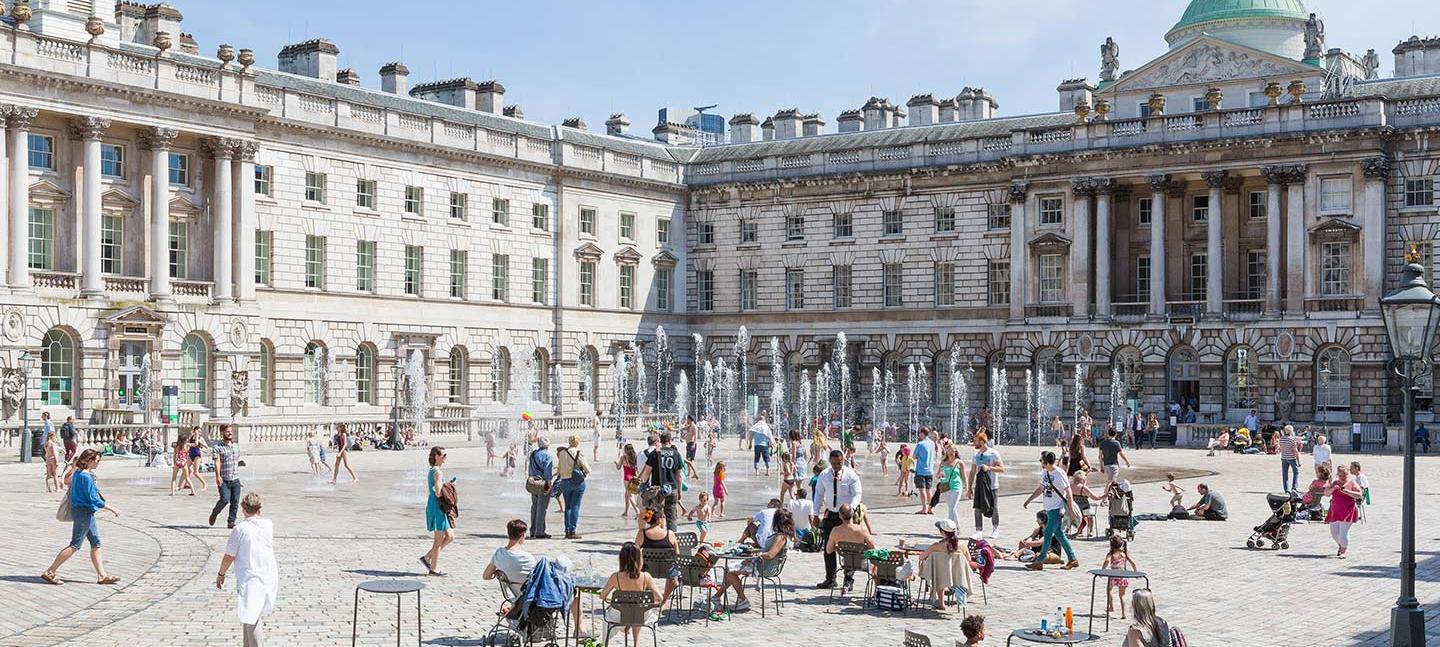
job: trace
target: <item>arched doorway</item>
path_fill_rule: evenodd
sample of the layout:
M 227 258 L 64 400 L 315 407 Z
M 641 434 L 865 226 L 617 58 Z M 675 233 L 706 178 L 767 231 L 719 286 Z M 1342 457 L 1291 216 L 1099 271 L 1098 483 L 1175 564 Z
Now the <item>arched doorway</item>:
M 1183 413 L 1184 405 L 1190 405 L 1198 410 L 1200 389 L 1200 366 L 1198 354 L 1193 348 L 1186 344 L 1173 348 L 1167 364 L 1168 380 L 1168 403 L 1180 402 Z

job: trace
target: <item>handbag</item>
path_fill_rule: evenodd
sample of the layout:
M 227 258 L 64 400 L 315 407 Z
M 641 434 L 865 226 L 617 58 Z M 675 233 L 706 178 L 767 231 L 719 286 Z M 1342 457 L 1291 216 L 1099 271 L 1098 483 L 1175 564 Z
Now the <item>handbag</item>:
M 527 478 L 525 488 L 528 493 L 535 496 L 541 496 L 546 495 L 549 491 L 550 487 L 548 482 L 541 478 L 532 476 Z M 533 467 L 534 463 L 534 453 L 532 452 L 529 462 Z
M 60 522 L 73 522 L 71 500 L 68 494 L 62 497 L 56 512 L 56 520 Z

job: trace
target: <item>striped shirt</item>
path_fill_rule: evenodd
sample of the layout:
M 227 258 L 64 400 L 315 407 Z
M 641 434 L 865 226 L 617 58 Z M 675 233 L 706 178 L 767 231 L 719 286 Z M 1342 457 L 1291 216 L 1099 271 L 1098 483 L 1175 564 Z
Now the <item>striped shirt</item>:
M 1298 443 L 1296 438 L 1293 436 L 1281 436 L 1278 440 L 1281 458 L 1285 460 L 1298 460 Z

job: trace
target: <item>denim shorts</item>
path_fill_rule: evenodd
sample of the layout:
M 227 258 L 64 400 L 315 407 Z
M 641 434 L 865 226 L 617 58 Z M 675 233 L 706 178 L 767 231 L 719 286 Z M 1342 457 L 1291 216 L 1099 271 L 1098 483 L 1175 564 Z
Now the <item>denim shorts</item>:
M 101 547 L 101 542 L 98 530 L 98 523 L 95 517 L 96 511 L 90 509 L 72 508 L 72 534 L 69 546 L 75 550 L 79 550 L 83 542 L 88 539 L 92 549 L 97 549 Z
M 916 488 L 923 489 L 928 489 L 932 487 L 934 478 L 934 475 L 928 475 L 914 474 L 914 483 Z

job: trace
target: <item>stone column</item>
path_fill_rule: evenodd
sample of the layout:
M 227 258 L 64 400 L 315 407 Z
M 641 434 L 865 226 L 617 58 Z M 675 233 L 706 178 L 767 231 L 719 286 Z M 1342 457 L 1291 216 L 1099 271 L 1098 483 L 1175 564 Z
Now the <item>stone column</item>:
M 9 244 L 10 254 L 7 281 L 10 286 L 16 288 L 27 288 L 32 285 L 28 264 L 29 179 L 28 174 L 28 129 L 31 122 L 38 114 L 39 110 L 13 105 L 6 115 L 10 162 L 9 187 Z
M 1267 183 L 1266 232 L 1266 281 L 1265 312 L 1272 314 L 1279 312 L 1282 306 L 1281 299 L 1282 219 L 1282 193 L 1289 177 L 1285 166 L 1264 166 L 1261 172 Z
M 1090 215 L 1091 199 L 1097 192 L 1094 178 L 1076 178 L 1071 181 L 1072 219 L 1071 228 L 1073 239 L 1071 244 L 1070 273 L 1070 292 L 1072 307 L 1072 316 L 1083 317 L 1089 315 L 1089 306 L 1091 271 L 1091 251 L 1090 240 L 1092 225 Z
M 170 146 L 179 133 L 174 128 L 150 127 L 141 132 L 142 146 L 150 152 L 151 209 L 149 227 L 149 289 L 151 301 L 167 301 L 171 299 L 168 258 L 169 199 L 168 164 Z
M 1114 180 L 1108 177 L 1095 180 L 1096 200 L 1095 244 L 1095 294 L 1096 314 L 1107 318 L 1112 315 L 1111 282 L 1111 274 L 1112 252 L 1111 247 L 1112 227 L 1111 200 L 1116 187 Z
M 1285 167 L 1287 195 L 1285 239 L 1286 255 L 1285 269 L 1286 279 L 1286 311 L 1293 313 L 1303 313 L 1305 305 L 1306 266 L 1305 261 L 1306 249 L 1308 245 L 1306 238 L 1305 203 L 1305 185 L 1308 179 L 1308 165 L 1300 164 Z
M 1170 181 L 1169 176 L 1165 174 L 1153 174 L 1146 178 L 1151 188 L 1151 226 L 1149 297 L 1150 301 L 1150 315 L 1154 317 L 1165 317 L 1167 313 L 1166 284 L 1166 204 Z
M 9 224 L 10 212 L 8 201 L 9 195 L 8 186 L 9 174 L 8 170 L 9 154 L 9 148 L 2 133 L 0 133 L 0 219 L 5 219 L 6 224 L 0 225 L 0 284 L 3 284 L 4 276 L 8 269 L 11 249 L 9 237 L 11 228 Z M 0 105 L 0 131 L 6 127 L 6 118 L 14 107 L 9 105 Z
M 1365 178 L 1363 195 L 1359 211 L 1362 227 L 1362 237 L 1364 264 L 1364 293 L 1366 297 L 1362 309 L 1373 310 L 1379 307 L 1378 300 L 1382 295 L 1384 283 L 1385 211 L 1385 189 L 1390 173 L 1390 159 L 1384 155 L 1362 160 L 1361 167 Z
M 1010 239 L 1010 320 L 1023 320 L 1028 296 L 1028 280 L 1027 271 L 1028 251 L 1026 246 L 1028 234 L 1029 202 L 1029 188 L 1027 182 L 1013 182 L 1009 188 L 1008 195 L 1011 204 Z
M 1223 198 L 1227 175 L 1226 170 L 1203 172 L 1202 176 L 1208 187 L 1206 289 L 1206 312 L 1212 315 L 1219 315 L 1224 313 L 1223 274 L 1224 263 L 1223 252 Z
M 213 252 L 212 257 L 213 266 L 212 273 L 213 285 L 212 296 L 215 303 L 222 303 L 232 299 L 232 280 L 233 234 L 232 211 L 233 206 L 231 185 L 234 180 L 232 171 L 231 158 L 236 141 L 223 138 L 206 142 L 206 152 L 213 158 L 214 170 L 212 175 L 213 195 L 211 204 Z
M 70 121 L 71 135 L 82 143 L 81 182 L 80 201 L 81 217 L 80 248 L 78 252 L 79 265 L 82 269 L 81 298 L 103 297 L 105 290 L 101 267 L 101 240 L 102 218 L 101 189 L 101 136 L 111 123 L 107 120 L 94 117 L 76 117 Z
M 255 156 L 257 151 L 256 142 L 238 140 L 232 148 L 234 184 L 232 213 L 234 217 L 233 249 L 232 250 L 236 299 L 243 301 L 253 300 L 255 296 L 255 239 L 256 221 L 254 205 Z

